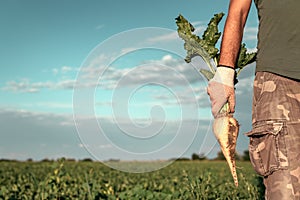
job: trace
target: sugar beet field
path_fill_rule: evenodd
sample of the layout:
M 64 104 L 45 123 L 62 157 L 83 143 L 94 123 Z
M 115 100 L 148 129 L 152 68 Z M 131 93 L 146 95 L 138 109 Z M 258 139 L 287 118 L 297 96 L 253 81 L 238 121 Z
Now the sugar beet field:
M 132 200 L 149 199 L 167 200 L 168 199 L 210 199 L 214 200 L 219 199 L 263 199 L 263 191 L 261 178 L 256 175 L 249 162 L 237 162 L 238 169 L 239 187 L 234 186 L 230 172 L 225 161 L 177 161 L 168 166 L 156 171 L 145 173 L 127 173 L 112 169 L 99 162 L 81 162 L 59 160 L 51 162 L 22 162 L 4 161 L 0 162 L 0 199 L 5 199 L 9 200 L 18 199 L 36 199 L 40 200 L 47 199 L 76 199 L 80 200 L 109 199 L 128 199 Z M 154 164 L 150 162 L 145 164 L 148 165 Z M 124 163 L 132 165 L 134 163 Z

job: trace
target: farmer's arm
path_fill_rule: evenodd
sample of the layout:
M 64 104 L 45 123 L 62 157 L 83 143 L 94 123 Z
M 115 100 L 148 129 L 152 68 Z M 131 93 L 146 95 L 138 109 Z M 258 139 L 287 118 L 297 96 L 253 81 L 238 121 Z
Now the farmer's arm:
M 244 27 L 250 8 L 252 0 L 230 0 L 230 3 L 227 17 L 223 33 L 221 46 L 220 57 L 219 65 L 223 65 L 233 67 L 235 66 L 236 60 L 238 55 L 241 42 L 243 34 Z
M 222 107 L 227 101 L 229 105 L 229 112 L 234 114 L 235 110 L 235 103 L 234 80 L 234 75 L 235 71 L 234 68 L 239 51 L 242 38 L 243 34 L 244 27 L 250 8 L 252 0 L 230 0 L 229 10 L 225 25 L 222 39 L 220 57 L 219 66 L 228 66 L 231 68 L 223 67 L 218 67 L 214 76 L 209 82 L 207 92 L 209 94 L 212 108 L 212 113 L 215 118 L 219 115 Z

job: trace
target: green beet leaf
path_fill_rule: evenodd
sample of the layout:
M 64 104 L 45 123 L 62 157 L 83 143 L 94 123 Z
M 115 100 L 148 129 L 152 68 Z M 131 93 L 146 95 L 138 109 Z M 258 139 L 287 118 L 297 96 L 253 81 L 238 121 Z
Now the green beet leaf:
M 184 48 L 187 53 L 185 60 L 187 63 L 191 62 L 191 59 L 196 56 L 200 56 L 205 62 L 208 66 L 210 70 L 205 70 L 203 69 L 199 71 L 209 80 L 212 78 L 215 72 L 215 67 L 217 66 L 219 59 L 219 50 L 216 46 L 218 41 L 221 36 L 221 31 L 220 33 L 218 29 L 218 25 L 222 19 L 225 13 L 219 13 L 215 14 L 208 24 L 208 25 L 201 38 L 193 33 L 195 30 L 194 26 L 186 19 L 180 14 L 176 19 L 176 23 L 178 28 L 177 31 L 180 38 L 184 40 Z M 254 62 L 256 59 L 256 52 L 250 53 L 247 52 L 246 44 L 242 43 L 240 49 L 239 54 L 235 68 L 237 71 L 237 76 L 243 68 L 249 64 Z M 234 82 L 237 83 L 237 78 Z

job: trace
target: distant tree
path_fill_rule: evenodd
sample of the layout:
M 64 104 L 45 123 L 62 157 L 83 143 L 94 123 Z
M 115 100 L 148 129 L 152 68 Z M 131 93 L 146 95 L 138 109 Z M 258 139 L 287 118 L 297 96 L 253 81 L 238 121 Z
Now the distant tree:
M 235 154 L 235 159 L 240 161 L 241 159 L 242 161 L 242 156 L 237 152 Z
M 194 160 L 200 160 L 200 158 L 198 154 L 194 153 L 193 153 L 191 157 L 193 161 Z
M 84 158 L 84 159 L 80 161 L 84 162 L 92 162 L 94 161 L 90 158 Z
M 200 153 L 199 155 L 199 159 L 202 160 L 207 160 L 207 158 L 204 153 Z
M 31 158 L 29 158 L 25 161 L 29 162 L 33 162 L 33 159 Z
M 120 159 L 109 159 L 108 162 L 120 162 Z
M 76 162 L 76 159 L 72 158 L 67 158 L 66 161 L 71 162 Z
M 52 162 L 54 161 L 47 158 L 45 158 L 40 161 L 42 162 Z
M 216 156 L 215 160 L 226 160 L 226 159 L 223 154 L 222 151 L 219 151 L 217 154 L 217 158 Z M 236 161 L 237 160 L 241 160 L 241 157 L 240 156 L 236 151 L 235 156 Z
M 249 152 L 248 150 L 245 150 L 242 157 L 242 160 L 246 161 L 250 161 L 250 157 Z
M 0 162 L 20 162 L 18 160 L 12 159 L 6 159 L 4 158 L 0 160 Z
M 181 157 L 180 158 L 176 158 L 172 160 L 181 161 L 190 161 L 190 159 L 189 158 Z
M 222 151 L 219 151 L 217 154 L 217 158 L 216 156 L 215 160 L 226 160 L 226 159 L 223 154 Z
M 194 160 L 206 160 L 207 159 L 204 153 L 196 154 L 198 153 L 193 153 L 191 157 L 193 161 Z

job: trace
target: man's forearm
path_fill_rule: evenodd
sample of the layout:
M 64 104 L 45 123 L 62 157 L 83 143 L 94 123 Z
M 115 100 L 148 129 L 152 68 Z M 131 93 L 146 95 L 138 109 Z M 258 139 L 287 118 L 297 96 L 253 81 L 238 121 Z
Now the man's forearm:
M 235 66 L 237 57 L 239 52 L 241 42 L 244 28 L 248 14 L 251 4 L 251 0 L 231 0 L 230 3 L 228 17 L 227 17 L 222 38 L 221 48 L 219 65 L 223 65 L 233 67 Z

